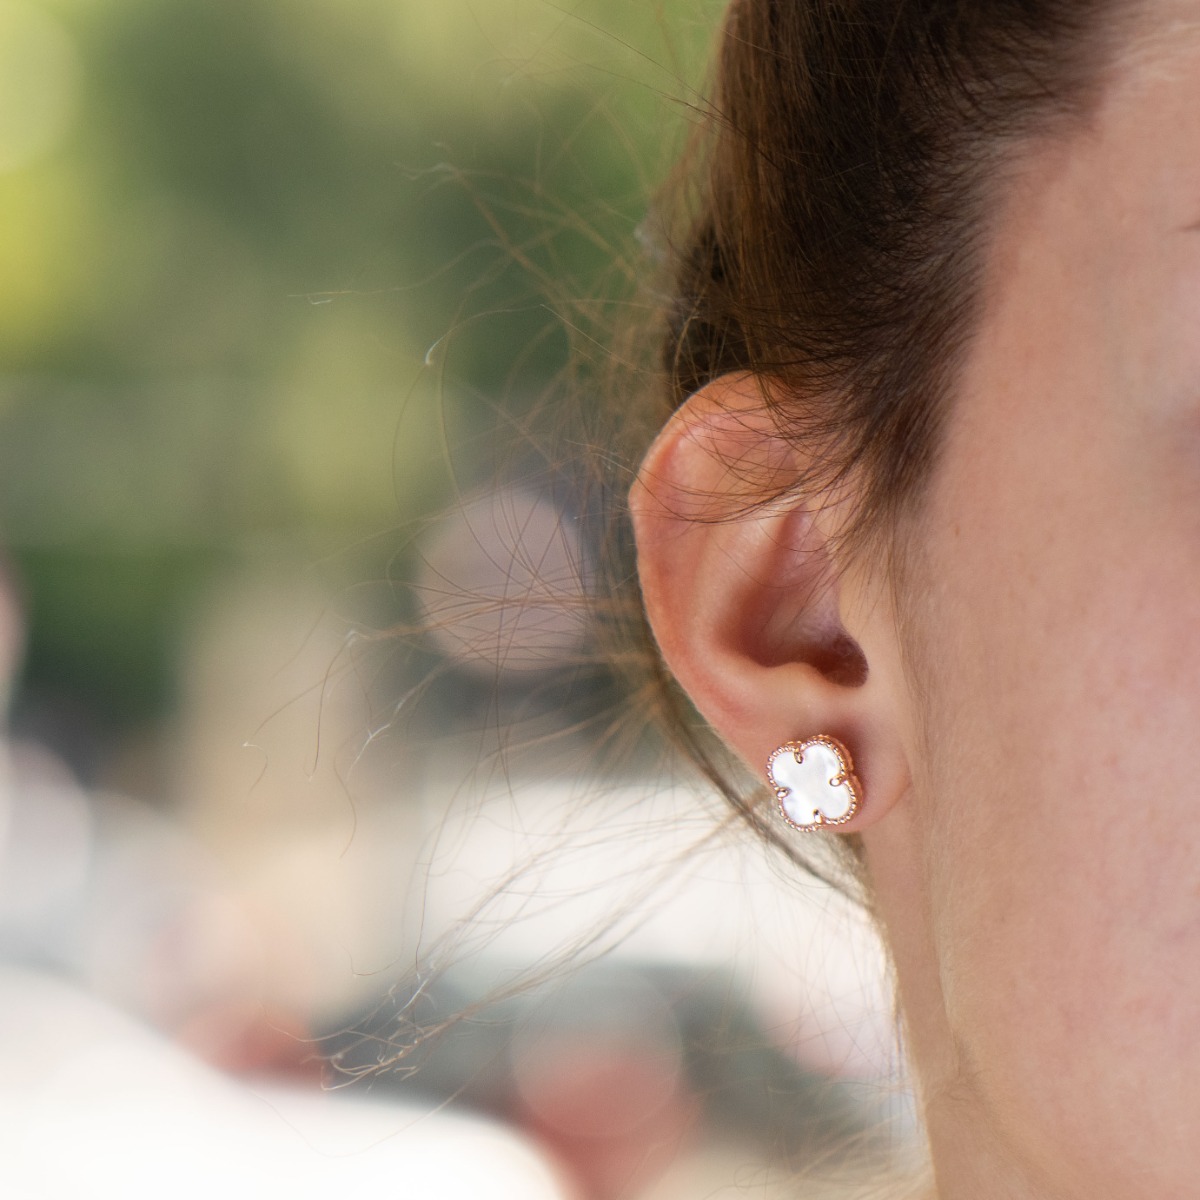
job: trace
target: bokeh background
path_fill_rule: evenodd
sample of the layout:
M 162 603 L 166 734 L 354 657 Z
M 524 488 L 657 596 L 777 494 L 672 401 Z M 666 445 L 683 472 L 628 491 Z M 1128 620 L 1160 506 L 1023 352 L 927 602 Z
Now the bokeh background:
M 907 1136 L 880 956 L 863 923 L 827 889 L 797 883 L 727 832 L 714 799 L 664 776 L 653 746 L 610 735 L 624 698 L 619 676 L 589 660 L 590 630 L 575 601 L 593 586 L 587 516 L 554 411 L 594 404 L 606 330 L 640 319 L 627 308 L 648 196 L 685 139 L 721 5 L 664 0 L 0 0 L 0 543 L 7 558 L 4 645 L 13 680 L 0 869 L 0 943 L 9 961 L 67 980 L 234 1074 L 372 1087 L 466 1104 L 521 1128 L 579 1196 L 650 1195 L 671 1173 L 710 1185 L 743 1168 L 808 1169 L 809 1147 L 853 1139 L 868 1158 Z M 414 1033 L 450 1021 L 444 1036 L 411 1055 Z
M 383 574 L 410 522 L 444 503 L 501 411 L 514 415 L 564 368 L 566 341 L 546 306 L 562 297 L 607 295 L 617 253 L 626 250 L 671 137 L 711 36 L 714 5 L 602 2 L 562 7 L 519 0 L 347 0 L 289 3 L 279 0 L 7 0 L 0 12 L 0 349 L 3 359 L 0 520 L 29 600 L 30 627 L 20 711 L 74 709 L 91 745 L 90 771 L 112 771 L 113 751 L 141 730 L 148 736 L 179 701 L 178 648 L 200 598 L 233 568 L 272 559 L 310 564 L 339 583 Z

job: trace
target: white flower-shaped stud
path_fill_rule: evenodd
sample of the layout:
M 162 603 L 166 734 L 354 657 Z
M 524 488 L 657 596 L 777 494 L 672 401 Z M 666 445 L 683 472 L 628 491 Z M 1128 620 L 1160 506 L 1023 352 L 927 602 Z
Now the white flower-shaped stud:
M 789 742 L 778 748 L 767 762 L 767 774 L 778 800 L 781 813 L 786 821 L 795 828 L 807 832 L 844 824 L 851 820 L 859 809 L 861 798 L 861 785 L 853 773 L 853 766 L 848 750 L 835 739 L 822 734 L 802 742 Z

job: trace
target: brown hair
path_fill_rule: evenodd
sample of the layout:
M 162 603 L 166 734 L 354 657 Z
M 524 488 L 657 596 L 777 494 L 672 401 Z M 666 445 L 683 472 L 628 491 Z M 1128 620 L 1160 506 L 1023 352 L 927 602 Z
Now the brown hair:
M 876 538 L 891 551 L 902 518 L 913 510 L 935 457 L 955 369 L 976 319 L 982 251 L 1007 164 L 1034 139 L 1063 132 L 1088 119 L 1117 39 L 1116 0 L 733 0 L 721 33 L 711 108 L 660 208 L 672 298 L 667 307 L 657 425 L 696 388 L 728 371 L 752 371 L 761 381 L 781 436 L 804 448 L 812 468 L 769 495 L 747 496 L 747 503 L 775 500 L 850 481 L 859 500 L 845 542 L 855 549 Z M 711 742 L 669 684 L 664 692 L 666 722 L 745 818 L 775 841 L 756 805 L 737 796 Z

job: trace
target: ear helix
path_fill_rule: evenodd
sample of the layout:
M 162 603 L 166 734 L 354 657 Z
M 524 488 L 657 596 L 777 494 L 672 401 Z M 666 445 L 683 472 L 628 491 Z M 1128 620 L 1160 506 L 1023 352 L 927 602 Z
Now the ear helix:
M 778 802 L 781 815 L 788 824 L 802 832 L 816 832 L 848 823 L 860 809 L 863 795 L 861 784 L 855 775 L 850 753 L 842 743 L 827 735 L 818 735 L 801 742 L 787 742 L 773 752 L 767 763 L 767 776 Z

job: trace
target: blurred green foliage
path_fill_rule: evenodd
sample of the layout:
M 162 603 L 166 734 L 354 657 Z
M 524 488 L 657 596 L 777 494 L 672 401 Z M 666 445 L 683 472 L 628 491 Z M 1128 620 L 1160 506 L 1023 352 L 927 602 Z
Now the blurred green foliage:
M 676 149 L 719 5 L 669 0 L 0 0 L 0 531 L 22 576 L 32 618 L 26 687 L 68 696 L 118 725 L 148 719 L 170 707 L 174 648 L 194 597 L 232 561 L 283 552 L 310 561 L 381 538 L 445 499 L 474 435 L 502 423 L 562 370 L 567 344 L 550 311 L 559 295 L 611 297 L 621 284 L 615 269 L 667 154 Z

